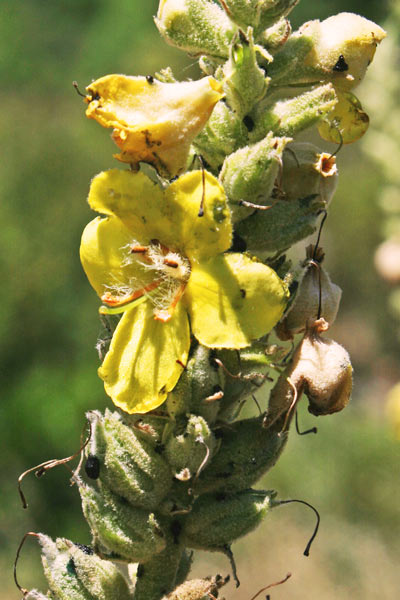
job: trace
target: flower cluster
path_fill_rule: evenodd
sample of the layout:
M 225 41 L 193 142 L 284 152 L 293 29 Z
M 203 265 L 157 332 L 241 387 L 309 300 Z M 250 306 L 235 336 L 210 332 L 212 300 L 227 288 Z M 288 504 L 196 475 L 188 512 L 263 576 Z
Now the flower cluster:
M 343 13 L 322 22 L 314 19 L 293 33 L 287 16 L 298 0 L 224 0 L 220 5 L 211 0 L 161 0 L 155 24 L 167 42 L 199 57 L 202 79 L 177 83 L 168 68 L 154 76 L 107 75 L 87 86 L 87 116 L 113 131 L 112 137 L 121 152 L 115 157 L 127 165 L 98 174 L 91 182 L 88 203 L 98 215 L 83 231 L 80 254 L 85 274 L 102 302 L 99 311 L 109 327 L 107 339 L 101 341 L 103 360 L 99 372 L 107 393 L 120 411 L 88 414 L 92 434 L 85 447 L 85 482 L 75 473 L 93 548 L 41 535 L 42 559 L 52 598 L 111 600 L 203 600 L 215 597 L 227 578 L 186 581 L 191 565 L 191 548 L 224 552 L 234 564 L 230 544 L 259 525 L 274 507 L 289 502 L 276 500 L 276 492 L 250 489 L 276 462 L 284 448 L 298 401 L 306 395 L 312 415 L 329 415 L 345 408 L 352 390 L 352 367 L 346 350 L 324 335 L 338 313 L 341 291 L 322 266 L 324 254 L 318 243 L 307 247 L 305 260 L 295 264 L 285 252 L 322 226 L 338 180 L 334 154 L 295 138 L 304 130 L 315 126 L 323 140 L 351 143 L 365 133 L 369 121 L 352 89 L 360 82 L 385 31 L 360 16 Z M 268 404 L 256 417 L 238 418 L 243 405 L 278 370 L 279 375 L 271 387 Z M 128 582 L 113 561 L 127 562 Z M 44 600 L 50 597 L 32 590 L 26 598 Z M 140 563 L 134 574 L 131 563 Z

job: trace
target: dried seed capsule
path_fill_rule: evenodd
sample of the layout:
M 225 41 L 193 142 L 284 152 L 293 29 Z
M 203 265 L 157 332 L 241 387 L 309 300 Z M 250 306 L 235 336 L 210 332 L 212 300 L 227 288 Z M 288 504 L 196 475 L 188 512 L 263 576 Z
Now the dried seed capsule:
M 154 509 L 168 492 L 172 483 L 172 478 L 168 464 L 156 450 L 153 444 L 147 441 L 134 430 L 123 423 L 117 413 L 112 413 L 107 410 L 104 417 L 98 411 L 87 414 L 93 428 L 92 441 L 87 450 L 90 469 L 89 477 L 98 474 L 99 481 L 104 482 L 113 491 L 129 501 L 133 505 L 149 509 Z M 99 468 L 94 471 L 93 466 L 94 456 L 98 462 Z
M 128 600 L 131 596 L 128 585 L 119 569 L 111 562 L 100 559 L 95 553 L 82 550 L 81 546 L 63 538 L 59 538 L 54 542 L 47 536 L 39 534 L 39 541 L 42 547 L 42 560 L 46 577 L 50 588 L 51 594 L 59 600 Z M 32 596 L 32 600 L 37 597 Z M 38 600 L 42 597 L 38 596 Z
M 200 494 L 217 491 L 234 491 L 247 489 L 257 482 L 277 461 L 287 441 L 287 434 L 277 432 L 263 428 L 263 416 L 237 421 L 225 429 L 221 427 L 219 434 L 220 448 L 210 464 L 204 470 L 197 481 L 194 490 L 196 494 Z
M 164 549 L 166 544 L 165 536 L 160 524 L 154 514 L 142 509 L 131 506 L 122 498 L 118 496 L 102 485 L 99 492 L 84 484 L 79 485 L 84 515 L 92 531 L 94 542 L 102 548 L 106 554 L 112 554 L 116 559 L 128 562 L 145 562 Z
M 185 481 L 191 479 L 197 472 L 203 462 L 212 456 L 216 444 L 216 440 L 207 423 L 201 416 L 194 415 L 190 415 L 185 427 L 183 431 L 170 437 L 166 443 L 165 448 L 165 454 L 172 468 L 176 478 Z
M 271 132 L 264 139 L 257 143 L 240 149 L 226 157 L 220 175 L 220 180 L 227 195 L 234 222 L 240 221 L 254 212 L 254 208 L 243 206 L 243 201 L 251 204 L 264 205 L 272 203 L 271 195 L 280 169 L 282 165 L 282 154 L 286 145 L 292 138 L 275 138 Z
M 290 339 L 296 334 L 305 330 L 309 322 L 321 317 L 330 325 L 335 321 L 339 306 L 342 292 L 339 286 L 333 283 L 328 274 L 320 263 L 323 258 L 323 254 L 320 250 L 314 260 L 313 258 L 314 246 L 308 246 L 307 251 L 306 267 L 303 272 L 301 280 L 294 300 L 287 314 L 277 327 L 278 336 L 282 339 Z
M 267 418 L 264 423 L 266 427 L 276 422 L 282 417 L 287 421 L 294 412 L 294 403 L 301 398 L 303 391 L 309 401 L 309 412 L 315 415 L 325 415 L 340 411 L 346 406 L 350 398 L 352 387 L 352 368 L 349 356 L 346 350 L 336 342 L 327 338 L 323 338 L 320 334 L 328 328 L 326 321 L 321 318 L 313 323 L 308 329 L 294 354 L 292 361 L 279 378 L 270 396 Z
M 303 142 L 295 143 L 288 144 L 283 153 L 283 166 L 281 180 L 281 186 L 285 199 L 289 200 L 293 200 L 317 194 L 328 204 L 332 197 L 336 189 L 338 177 L 338 173 L 335 157 L 324 152 L 312 144 Z
M 237 28 L 222 9 L 218 7 L 215 3 L 208 0 L 161 0 L 155 22 L 161 34 L 168 43 L 181 49 L 191 54 L 204 54 L 223 59 L 228 57 L 229 46 Z
M 218 597 L 218 590 L 226 584 L 229 578 L 224 578 L 219 575 L 212 578 L 188 580 L 180 585 L 172 592 L 168 596 L 164 596 L 161 600 L 210 600 Z
M 224 495 L 206 494 L 199 497 L 195 502 L 192 510 L 187 516 L 184 523 L 183 538 L 188 547 L 206 550 L 221 550 L 235 540 L 251 531 L 261 523 L 271 506 L 271 500 L 275 497 L 275 492 L 265 491 L 246 490 L 232 495 Z

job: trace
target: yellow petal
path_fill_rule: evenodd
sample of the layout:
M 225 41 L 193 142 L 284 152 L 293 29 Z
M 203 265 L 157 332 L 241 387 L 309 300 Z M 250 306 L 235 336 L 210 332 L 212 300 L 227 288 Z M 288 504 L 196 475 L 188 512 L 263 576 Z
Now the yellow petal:
M 183 366 L 176 361 L 186 365 L 190 343 L 190 334 L 187 313 L 182 303 L 178 304 L 170 321 L 165 323 L 153 319 L 153 306 L 147 302 L 138 307 L 125 312 L 114 333 L 109 350 L 99 371 L 99 376 L 103 379 L 106 391 L 116 406 L 129 413 L 144 413 L 156 408 L 164 402 L 168 392 L 173 389 L 182 373 Z
M 122 220 L 134 238 L 145 245 L 153 239 L 157 239 L 172 250 L 183 252 L 190 259 L 201 260 L 223 252 L 228 249 L 231 243 L 232 229 L 230 215 L 225 194 L 217 179 L 207 172 L 204 172 L 204 184 L 202 171 L 192 171 L 178 178 L 164 192 L 142 173 L 114 169 L 99 174 L 93 179 L 89 195 L 89 204 L 95 210 L 104 214 L 113 215 Z M 204 215 L 199 217 L 199 211 L 204 196 Z
M 179 242 L 179 246 L 188 258 L 195 261 L 199 261 L 210 258 L 227 250 L 231 246 L 232 232 L 231 219 L 224 190 L 216 178 L 208 172 L 192 171 L 182 176 L 168 187 L 165 194 L 165 204 L 168 211 L 170 220 L 174 222 L 176 240 L 171 240 L 171 244 Z M 199 216 L 201 206 L 203 214 Z
M 211 77 L 206 77 L 197 81 L 166 83 L 142 77 L 131 77 L 114 74 L 100 78 L 87 87 L 88 94 L 87 99 L 88 107 L 85 115 L 98 121 L 103 127 L 114 127 L 113 138 L 122 153 L 116 156 L 121 161 L 136 164 L 141 161 L 153 164 L 163 175 L 172 177 L 182 171 L 185 166 L 191 142 L 205 124 L 218 100 L 223 97 L 221 84 Z
M 259 338 L 270 331 L 281 317 L 287 302 L 288 293 L 284 284 L 275 272 L 267 266 L 244 255 L 234 253 L 219 256 L 193 269 L 184 298 L 191 318 L 191 327 L 194 335 L 205 346 L 215 348 L 242 348 L 250 344 L 252 340 Z
M 337 92 L 338 102 L 333 110 L 318 126 L 318 131 L 323 140 L 338 143 L 342 142 L 345 144 L 353 143 L 362 137 L 367 130 L 369 125 L 369 117 L 362 109 L 361 104 L 355 95 L 349 92 Z
M 105 218 L 97 217 L 86 226 L 82 236 L 80 251 L 80 256 L 83 268 L 92 286 L 100 297 L 111 287 L 115 289 L 127 287 L 139 288 L 147 284 L 154 279 L 154 273 L 144 270 L 140 263 L 133 261 L 127 264 L 125 259 L 128 255 L 127 247 L 132 241 L 132 232 L 118 219 L 113 217 Z

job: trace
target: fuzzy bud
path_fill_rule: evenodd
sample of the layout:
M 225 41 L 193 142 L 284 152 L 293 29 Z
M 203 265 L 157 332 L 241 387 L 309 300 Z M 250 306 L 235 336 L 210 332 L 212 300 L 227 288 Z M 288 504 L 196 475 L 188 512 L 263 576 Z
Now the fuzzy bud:
M 232 212 L 233 221 L 240 221 L 255 210 L 242 205 L 242 201 L 260 205 L 265 205 L 271 202 L 271 194 L 282 163 L 282 153 L 290 138 L 277 138 L 270 133 L 258 143 L 240 149 L 226 158 L 220 176 L 220 180 L 227 195 Z
M 242 118 L 251 111 L 254 105 L 264 97 L 266 93 L 269 81 L 265 76 L 265 72 L 258 66 L 256 52 L 253 41 L 251 29 L 247 32 L 247 39 L 242 33 L 238 40 L 234 41 L 230 48 L 229 59 L 225 64 L 223 68 L 224 80 L 224 89 L 228 104 L 237 115 Z
M 335 157 L 323 152 L 312 144 L 303 142 L 295 142 L 286 146 L 283 156 L 283 165 L 281 181 L 281 186 L 285 199 L 289 200 L 293 200 L 317 194 L 328 204 L 332 198 L 337 186 L 338 174 Z
M 340 302 L 342 291 L 339 286 L 333 284 L 328 274 L 320 263 L 323 257 L 323 253 L 319 252 L 314 260 L 312 257 L 314 250 L 314 246 L 308 246 L 307 251 L 308 259 L 294 300 L 288 312 L 283 320 L 277 328 L 278 335 L 283 339 L 290 339 L 296 334 L 305 330 L 309 322 L 321 317 L 330 325 L 334 322 L 337 314 Z
M 205 459 L 213 453 L 216 444 L 214 436 L 207 423 L 202 417 L 194 415 L 190 415 L 185 428 L 180 434 L 171 436 L 166 443 L 165 448 L 165 455 L 173 469 L 176 478 L 185 481 L 189 480 L 195 475 Z
M 218 417 L 222 422 L 231 422 L 237 417 L 242 405 L 243 401 L 251 395 L 256 389 L 260 389 L 267 379 L 267 373 L 271 364 L 278 360 L 274 355 L 269 353 L 269 349 L 264 342 L 253 342 L 250 347 L 243 349 L 239 352 L 225 349 L 217 352 L 215 360 L 221 374 L 225 374 L 225 379 L 223 387 L 225 396 L 221 399 L 220 410 Z
M 223 0 L 228 9 L 230 18 L 243 29 L 247 29 L 250 25 L 254 30 L 256 37 L 267 28 L 271 26 L 285 16 L 292 10 L 299 0 Z
M 92 425 L 92 439 L 87 449 L 87 456 L 86 471 L 89 477 L 104 483 L 114 492 L 118 494 L 135 506 L 146 508 L 150 510 L 156 508 L 169 490 L 172 483 L 172 479 L 169 466 L 156 450 L 151 442 L 147 442 L 140 433 L 124 424 L 117 413 L 111 413 L 107 409 L 104 418 L 98 411 L 88 413 L 88 418 Z M 91 476 L 88 466 L 94 460 L 98 461 L 98 477 Z
M 50 596 L 46 595 L 43 594 L 35 589 L 28 591 L 27 595 L 24 596 L 24 600 L 52 600 Z
M 278 21 L 272 26 L 267 29 L 263 33 L 260 37 L 260 42 L 271 55 L 274 55 L 287 41 L 292 31 L 290 23 L 287 19 L 283 18 Z
M 105 554 L 110 554 L 117 559 L 128 562 L 145 562 L 164 549 L 166 544 L 165 536 L 154 514 L 139 508 L 131 506 L 122 498 L 113 493 L 103 485 L 99 492 L 84 484 L 80 484 L 79 489 L 82 500 L 83 513 L 92 531 L 94 543 L 104 550 Z
M 284 100 L 279 100 L 272 105 L 269 98 L 259 104 L 251 115 L 255 124 L 254 130 L 250 133 L 250 140 L 255 142 L 261 139 L 271 131 L 278 136 L 283 136 L 294 137 L 302 131 L 314 125 L 331 112 L 337 103 L 337 96 L 331 83 L 317 87 L 296 97 Z
M 221 166 L 224 161 L 226 156 L 248 143 L 248 131 L 243 121 L 227 106 L 225 102 L 221 101 L 217 103 L 210 118 L 202 131 L 198 134 L 193 143 L 195 151 L 203 157 L 211 169 L 215 171 Z
M 90 598 L 94 600 L 129 600 L 131 596 L 128 585 L 119 569 L 111 562 L 100 559 L 90 548 L 76 544 L 66 539 L 59 538 L 54 542 L 47 536 L 39 534 L 39 541 L 42 547 L 42 561 L 46 578 L 48 582 L 51 594 L 58 600 L 86 600 Z M 40 595 L 36 598 L 48 598 Z
M 377 25 L 361 16 L 350 13 L 340 13 L 323 21 L 315 20 L 307 22 L 296 32 L 289 39 L 271 67 L 269 74 L 273 79 L 274 83 L 295 85 L 307 83 L 311 85 L 317 82 L 330 81 L 340 90 L 348 91 L 360 83 L 364 76 L 367 68 L 373 58 L 377 45 L 383 40 L 386 35 L 385 31 Z
M 249 488 L 259 480 L 277 461 L 285 445 L 287 438 L 286 433 L 281 434 L 262 427 L 263 418 L 259 417 L 237 421 L 226 428 L 221 428 L 219 434 L 220 448 L 210 464 L 204 470 L 196 483 L 194 491 L 199 494 L 217 491 L 239 491 Z
M 206 550 L 221 550 L 235 540 L 248 533 L 259 525 L 265 517 L 271 506 L 271 502 L 276 492 L 256 490 L 247 490 L 242 492 L 230 495 L 204 494 L 195 501 L 191 512 L 186 516 L 183 532 L 183 538 L 188 547 Z
M 204 54 L 222 59 L 228 57 L 229 46 L 237 28 L 222 9 L 213 2 L 208 0 L 161 0 L 155 22 L 161 34 L 168 43 L 193 55 Z
M 172 592 L 168 596 L 164 596 L 161 600 L 211 600 L 218 597 L 218 590 L 226 584 L 230 577 L 224 578 L 218 575 L 212 578 L 188 580 L 180 585 Z
M 306 197 L 301 197 L 295 200 L 289 200 L 281 199 L 267 211 L 257 211 L 237 225 L 237 234 L 246 241 L 248 250 L 257 255 L 281 253 L 295 243 L 307 237 L 315 232 L 317 219 L 326 204 L 320 196 L 313 194 Z

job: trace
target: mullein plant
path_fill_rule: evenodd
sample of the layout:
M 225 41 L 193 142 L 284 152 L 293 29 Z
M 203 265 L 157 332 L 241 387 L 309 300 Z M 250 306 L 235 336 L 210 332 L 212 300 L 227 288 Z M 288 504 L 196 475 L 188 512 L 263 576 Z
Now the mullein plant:
M 161 0 L 155 22 L 166 42 L 196 57 L 203 75 L 198 81 L 177 82 L 169 68 L 151 76 L 107 75 L 90 84 L 85 95 L 86 115 L 112 131 L 120 166 L 101 173 L 92 179 L 88 201 L 97 215 L 83 231 L 80 255 L 85 273 L 101 301 L 100 312 L 107 333 L 97 344 L 102 363 L 98 373 L 117 410 L 88 413 L 91 435 L 86 447 L 83 473 L 74 475 L 92 537 L 91 547 L 37 533 L 49 592 L 23 591 L 25 598 L 63 600 L 195 600 L 216 598 L 226 578 L 188 579 L 194 549 L 222 552 L 232 559 L 231 543 L 262 523 L 271 510 L 285 503 L 274 491 L 252 488 L 276 462 L 284 449 L 298 400 L 305 394 L 312 415 L 326 415 L 343 409 L 351 395 L 352 369 L 347 351 L 324 334 L 337 315 L 341 291 L 322 266 L 323 252 L 318 244 L 308 246 L 303 262 L 294 265 L 285 255 L 293 245 L 316 231 L 336 188 L 337 174 L 335 156 L 296 138 L 303 130 L 316 128 L 324 141 L 352 143 L 366 131 L 368 119 L 352 89 L 361 81 L 385 32 L 363 17 L 348 13 L 306 23 L 294 32 L 287 17 L 297 0 Z M 260 416 L 240 418 L 241 407 L 278 370 L 278 377 Z

